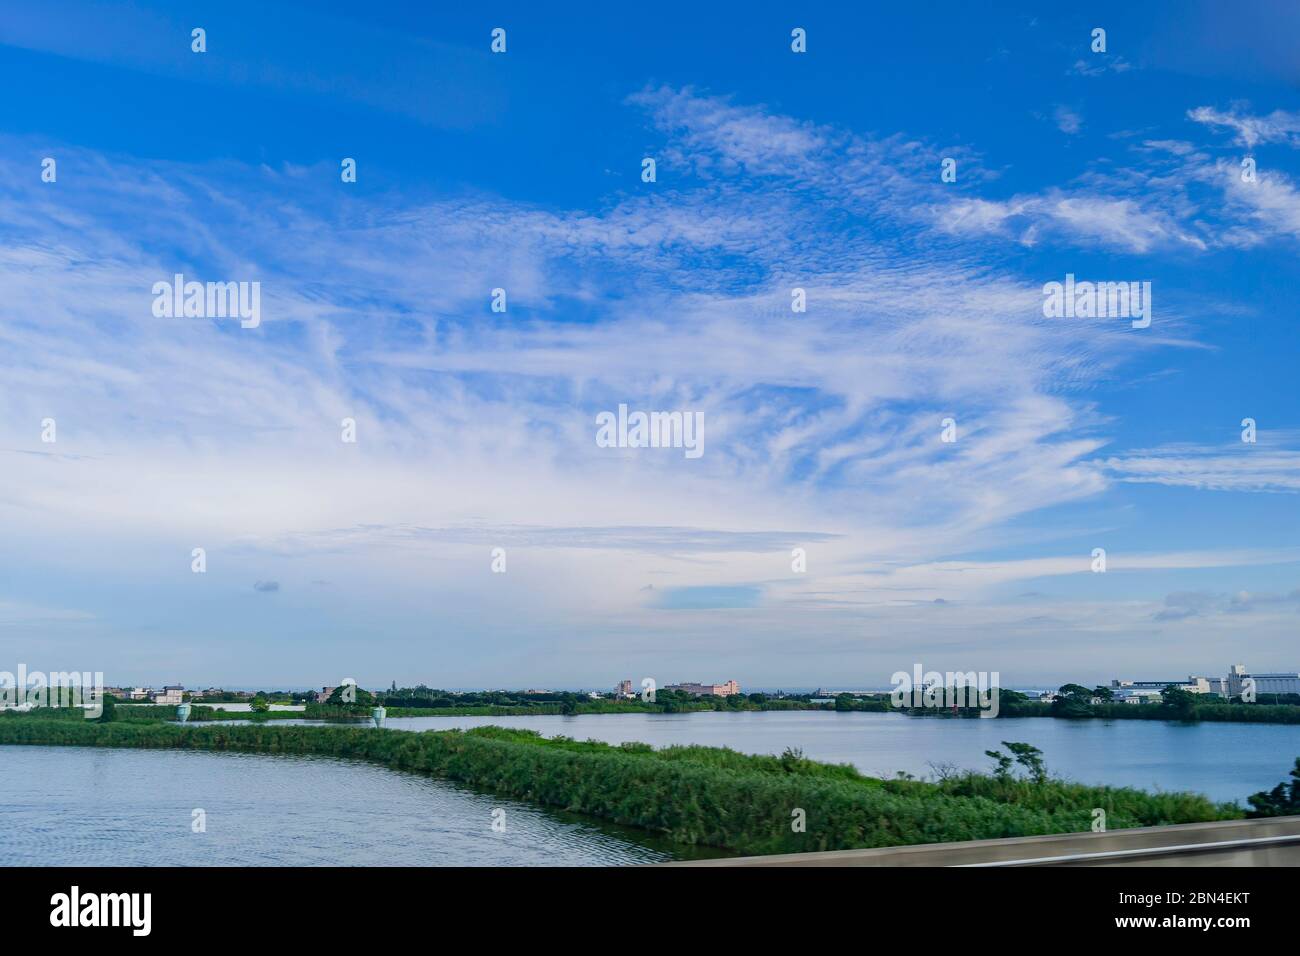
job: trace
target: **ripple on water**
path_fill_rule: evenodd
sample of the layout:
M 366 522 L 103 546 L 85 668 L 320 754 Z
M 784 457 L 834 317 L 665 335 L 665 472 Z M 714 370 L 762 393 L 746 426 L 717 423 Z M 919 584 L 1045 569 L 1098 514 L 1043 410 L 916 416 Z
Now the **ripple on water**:
M 6 865 L 601 865 L 651 863 L 674 858 L 670 850 L 629 831 L 486 794 L 440 780 L 332 758 L 155 750 L 142 751 L 71 747 L 2 746 L 0 760 L 8 785 L 0 801 L 0 832 L 4 832 Z M 193 810 L 206 812 L 206 832 L 192 832 Z M 492 830 L 493 808 L 505 809 L 505 832 Z

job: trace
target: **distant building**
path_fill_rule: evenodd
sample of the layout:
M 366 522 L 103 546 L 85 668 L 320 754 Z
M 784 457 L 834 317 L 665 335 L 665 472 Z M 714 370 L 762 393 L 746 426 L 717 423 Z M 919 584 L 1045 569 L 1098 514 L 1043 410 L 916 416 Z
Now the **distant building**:
M 167 685 L 162 691 L 153 693 L 153 703 L 160 705 L 180 705 L 183 701 L 184 688 L 180 685 Z
M 1165 687 L 1172 686 L 1194 694 L 1215 694 L 1225 697 L 1240 697 L 1250 681 L 1257 698 L 1262 695 L 1300 694 L 1300 672 L 1262 673 L 1252 674 L 1247 672 L 1244 664 L 1237 663 L 1231 666 L 1225 679 L 1190 676 L 1184 680 L 1140 680 L 1116 679 L 1111 681 L 1110 685 L 1116 701 L 1128 703 L 1159 702 Z
M 337 688 L 334 686 L 323 686 L 321 689 L 316 695 L 317 702 L 324 703 L 328 701 L 330 697 Z
M 1247 673 L 1244 664 L 1235 664 L 1230 669 L 1226 682 L 1228 696 L 1241 696 L 1248 680 L 1253 681 L 1253 688 L 1256 696 L 1266 694 L 1300 694 L 1300 673 L 1294 672 L 1264 673 Z
M 845 693 L 851 697 L 875 697 L 880 695 L 881 691 L 827 691 L 825 687 L 820 687 L 813 692 L 813 697 L 839 697 L 841 693 Z
M 146 688 L 137 687 L 131 689 L 129 693 L 129 699 L 134 700 L 148 700 L 152 691 Z
M 1217 692 L 1217 682 L 1204 677 L 1190 676 L 1185 680 L 1172 679 L 1168 680 L 1144 681 L 1120 679 L 1112 680 L 1110 685 L 1117 698 L 1124 692 L 1133 691 L 1155 691 L 1157 694 L 1166 687 L 1173 686 L 1194 694 L 1205 694 Z
M 1162 690 L 1168 684 L 1162 684 L 1159 688 L 1142 686 L 1121 687 L 1113 690 L 1113 701 L 1117 703 L 1132 704 L 1159 703 L 1163 701 Z
M 678 691 L 697 696 L 712 696 L 725 697 L 741 693 L 736 681 L 730 680 L 723 684 L 702 684 L 689 682 L 676 685 L 668 685 L 664 689 L 670 691 Z
M 633 690 L 633 685 L 631 679 L 626 679 L 621 681 L 616 685 L 615 692 L 615 696 L 623 698 L 630 698 L 636 696 Z

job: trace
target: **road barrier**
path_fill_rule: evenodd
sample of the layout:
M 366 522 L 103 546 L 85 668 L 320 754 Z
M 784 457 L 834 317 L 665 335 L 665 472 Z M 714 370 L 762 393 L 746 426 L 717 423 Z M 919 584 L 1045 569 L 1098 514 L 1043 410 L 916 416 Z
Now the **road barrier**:
M 1300 866 L 1300 815 L 1259 819 L 1126 829 L 1100 833 L 1079 833 L 883 848 L 719 859 L 670 864 L 685 866 L 934 866 L 979 867 L 1016 866 Z

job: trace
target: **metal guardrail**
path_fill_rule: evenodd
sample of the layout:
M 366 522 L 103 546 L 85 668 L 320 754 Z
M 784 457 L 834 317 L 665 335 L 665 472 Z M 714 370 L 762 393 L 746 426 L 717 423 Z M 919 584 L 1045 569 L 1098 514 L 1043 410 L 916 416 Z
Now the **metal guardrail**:
M 961 867 L 1043 866 L 1064 865 L 1127 865 L 1140 862 L 1144 865 L 1151 865 L 1161 858 L 1197 856 L 1213 856 L 1217 854 L 1295 846 L 1296 850 L 1296 862 L 1300 862 L 1300 835 L 1181 844 L 1182 845 L 1069 854 L 1049 857 L 1030 857 L 1018 860 L 1002 860 L 978 863 L 956 864 Z
M 1300 816 L 1127 829 L 1100 833 L 1079 833 L 913 846 L 719 859 L 667 865 L 704 866 L 936 866 L 948 867 L 1071 866 L 1300 866 Z

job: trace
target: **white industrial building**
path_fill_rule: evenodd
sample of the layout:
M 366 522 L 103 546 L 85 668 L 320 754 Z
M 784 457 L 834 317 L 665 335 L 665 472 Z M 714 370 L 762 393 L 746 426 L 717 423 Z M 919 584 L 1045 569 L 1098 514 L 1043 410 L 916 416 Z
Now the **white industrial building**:
M 1117 687 L 1112 689 L 1114 702 L 1129 704 L 1156 703 L 1161 702 L 1163 686 L 1169 686 L 1163 683 L 1159 689 L 1155 688 L 1140 686 Z
M 1236 664 L 1231 667 L 1226 683 L 1228 695 L 1237 696 L 1242 694 L 1248 681 L 1252 681 L 1255 696 L 1267 694 L 1300 694 L 1300 673 L 1294 672 L 1264 673 L 1247 673 L 1244 664 Z
M 1244 664 L 1233 664 L 1226 678 L 1211 678 L 1190 676 L 1185 680 L 1140 680 L 1114 679 L 1109 683 L 1116 702 L 1131 703 L 1160 702 L 1163 689 L 1171 685 L 1194 694 L 1215 694 L 1225 697 L 1240 697 L 1247 686 L 1253 686 L 1254 695 L 1293 694 L 1300 695 L 1300 672 L 1263 673 L 1253 674 L 1247 672 Z
M 1194 694 L 1220 693 L 1223 681 L 1190 675 L 1186 680 L 1176 679 L 1155 681 L 1118 679 L 1112 680 L 1110 686 L 1116 702 L 1137 703 L 1147 701 L 1159 701 L 1163 690 L 1170 685 Z

